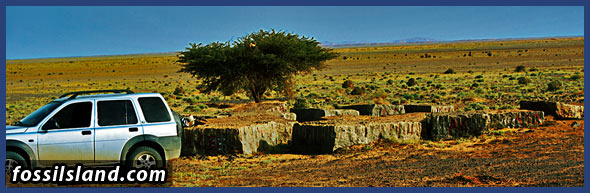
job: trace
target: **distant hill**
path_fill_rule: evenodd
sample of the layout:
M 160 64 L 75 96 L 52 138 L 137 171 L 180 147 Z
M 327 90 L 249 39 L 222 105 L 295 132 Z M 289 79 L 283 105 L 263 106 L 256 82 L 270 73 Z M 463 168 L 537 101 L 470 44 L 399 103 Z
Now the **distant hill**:
M 382 42 L 378 43 L 370 42 L 347 41 L 337 42 L 331 42 L 327 41 L 321 42 L 322 47 L 323 46 L 330 47 L 345 47 L 366 46 L 375 46 L 380 45 L 401 44 L 408 44 L 425 43 L 446 42 L 443 40 L 439 40 L 431 38 L 425 37 L 415 37 L 413 38 L 409 38 L 405 39 L 395 40 L 388 42 Z
M 552 37 L 542 37 L 520 38 L 511 38 L 489 39 L 476 39 L 454 40 L 441 40 L 425 37 L 418 37 L 396 40 L 388 42 L 381 42 L 377 43 L 373 42 L 357 42 L 353 41 L 331 42 L 327 41 L 321 42 L 322 46 L 333 48 L 356 47 L 384 46 L 391 45 L 417 44 L 425 44 L 442 43 L 465 42 L 481 42 L 492 41 L 515 40 L 526 40 L 535 39 L 558 38 L 563 38 L 580 37 L 584 36 L 556 36 Z
M 490 39 L 476 39 L 454 40 L 441 40 L 425 37 L 417 37 L 397 40 L 393 40 L 389 42 L 381 42 L 377 43 L 373 42 L 351 41 L 332 42 L 326 41 L 321 42 L 321 46 L 325 47 L 334 48 L 361 47 L 381 46 L 400 45 L 428 44 L 445 43 L 472 42 L 504 41 L 511 40 L 529 40 L 540 39 L 563 38 L 568 38 L 585 37 L 582 35 L 577 36 L 564 36 L 542 37 L 520 38 L 512 38 Z M 110 55 L 75 56 L 65 57 L 54 57 L 38 58 L 16 59 L 7 59 L 7 63 L 24 62 L 24 60 L 28 60 L 30 62 L 34 62 L 34 60 L 46 60 L 48 59 L 52 61 L 71 60 L 80 59 L 105 58 L 122 58 L 131 57 L 154 56 L 172 56 L 178 54 L 178 50 L 173 52 L 166 52 L 144 53 L 133 53 Z

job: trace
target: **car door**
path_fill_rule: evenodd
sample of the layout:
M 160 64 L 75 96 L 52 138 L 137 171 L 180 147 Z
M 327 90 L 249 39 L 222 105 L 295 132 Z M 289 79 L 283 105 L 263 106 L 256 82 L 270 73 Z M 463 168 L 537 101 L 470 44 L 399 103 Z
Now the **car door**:
M 120 154 L 126 142 L 133 137 L 143 134 L 143 129 L 139 122 L 136 109 L 135 110 L 133 101 L 129 98 L 121 98 L 117 99 L 96 99 L 96 108 L 95 143 L 95 159 L 97 163 L 114 163 L 120 161 Z
M 94 162 L 94 148 L 93 115 L 93 100 L 80 101 L 65 103 L 48 117 L 39 129 L 37 136 L 37 144 L 39 160 L 42 165 L 51 165 L 55 163 L 65 163 L 69 164 L 82 163 L 90 163 Z

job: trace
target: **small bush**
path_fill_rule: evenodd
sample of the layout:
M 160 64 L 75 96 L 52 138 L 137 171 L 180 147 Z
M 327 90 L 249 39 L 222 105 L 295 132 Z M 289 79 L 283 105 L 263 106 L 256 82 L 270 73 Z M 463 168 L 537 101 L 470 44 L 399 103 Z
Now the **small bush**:
M 581 77 L 581 76 L 577 74 L 575 75 L 574 75 L 569 78 L 571 80 L 575 80 L 573 81 L 580 79 Z
M 187 103 L 191 105 L 195 104 L 197 102 L 196 99 L 188 97 L 182 99 Z
M 522 72 L 526 71 L 526 70 L 525 66 L 521 65 L 520 65 L 515 68 L 515 72 Z
M 296 98 L 295 101 L 294 105 L 293 103 L 294 108 L 310 108 L 311 106 L 311 105 L 307 99 L 303 98 Z
M 395 82 L 391 79 L 389 79 L 387 82 L 388 85 L 391 85 Z
M 529 84 L 531 81 L 531 80 L 525 77 L 520 77 L 517 79 L 518 83 L 518 84 L 525 85 Z
M 343 88 L 347 89 L 345 88 L 353 89 L 354 87 L 354 85 L 352 81 L 350 80 L 345 80 L 342 85 L 342 89 Z
M 364 88 L 360 87 L 354 87 L 350 94 L 353 95 L 362 95 L 367 91 Z
M 410 78 L 406 83 L 407 86 L 410 87 L 411 87 L 417 84 L 416 80 L 414 78 Z
M 553 81 L 549 83 L 548 84 L 547 90 L 550 91 L 555 91 L 561 89 L 562 84 L 561 83 L 560 81 Z
M 455 74 L 456 72 L 452 69 L 450 68 L 443 73 L 445 74 Z
M 183 95 L 185 92 L 183 88 L 181 87 L 176 87 L 173 93 L 175 95 Z
M 480 103 L 471 103 L 467 106 L 470 107 L 471 109 L 478 110 L 484 110 L 488 109 L 488 107 Z

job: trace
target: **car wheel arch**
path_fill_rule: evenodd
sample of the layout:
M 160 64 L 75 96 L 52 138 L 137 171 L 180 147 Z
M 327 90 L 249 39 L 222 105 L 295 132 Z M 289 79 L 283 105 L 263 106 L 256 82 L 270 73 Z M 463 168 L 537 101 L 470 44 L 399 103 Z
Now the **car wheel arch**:
M 6 152 L 11 151 L 17 153 L 25 158 L 29 166 L 34 167 L 38 164 L 35 162 L 36 158 L 36 157 L 32 149 L 26 144 L 20 141 L 12 140 L 7 140 L 6 143 Z
M 158 141 L 158 137 L 151 135 L 140 135 L 134 137 L 127 141 L 127 142 L 124 146 L 121 153 L 120 160 L 121 164 L 125 164 L 125 160 L 126 160 L 129 153 L 130 153 L 137 148 L 143 146 L 151 147 L 155 149 L 161 156 L 165 164 L 166 162 L 166 157 L 167 157 L 164 149 L 160 144 Z

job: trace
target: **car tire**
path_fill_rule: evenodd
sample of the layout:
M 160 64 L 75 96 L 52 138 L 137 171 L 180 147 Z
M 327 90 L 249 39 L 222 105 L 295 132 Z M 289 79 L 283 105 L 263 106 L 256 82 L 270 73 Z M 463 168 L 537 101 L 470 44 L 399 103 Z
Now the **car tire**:
M 141 146 L 137 148 L 128 155 L 126 163 L 127 166 L 132 169 L 146 169 L 163 168 L 164 164 L 164 161 L 160 153 L 153 148 L 145 146 Z
M 7 151 L 6 154 L 6 158 L 5 162 L 6 166 L 6 173 L 9 174 L 11 170 L 18 165 L 25 168 L 28 167 L 27 161 L 26 160 L 23 156 L 18 153 L 11 151 Z

